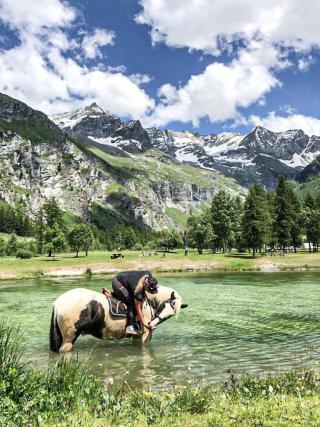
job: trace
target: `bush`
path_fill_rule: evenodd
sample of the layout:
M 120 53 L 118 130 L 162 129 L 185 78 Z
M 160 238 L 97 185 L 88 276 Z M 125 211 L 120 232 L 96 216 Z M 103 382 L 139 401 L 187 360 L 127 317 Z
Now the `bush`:
M 33 255 L 31 251 L 23 249 L 18 249 L 16 254 L 16 258 L 27 259 L 33 258 L 32 257 Z
M 131 249 L 136 251 L 140 251 L 144 248 L 143 247 L 141 243 L 135 243 L 132 247 Z
M 0 257 L 2 257 L 6 255 L 6 243 L 4 239 L 5 238 L 0 237 Z
M 6 254 L 10 256 L 12 256 L 16 254 L 17 253 L 18 245 L 17 236 L 13 233 L 12 235 L 11 233 L 9 240 L 7 241 L 6 250 Z

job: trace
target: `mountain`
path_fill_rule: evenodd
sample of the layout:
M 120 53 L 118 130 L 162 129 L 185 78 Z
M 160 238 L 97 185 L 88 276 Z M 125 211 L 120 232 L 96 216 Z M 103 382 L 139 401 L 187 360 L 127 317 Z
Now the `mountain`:
M 296 179 L 299 183 L 303 183 L 309 181 L 318 176 L 319 176 L 320 172 L 320 156 L 318 157 L 317 157 L 308 165 L 297 175 Z
M 75 138 L 87 138 L 100 144 L 113 146 L 124 150 L 129 153 L 140 153 L 152 148 L 151 142 L 148 134 L 143 128 L 139 120 L 135 120 L 124 122 L 101 108 L 95 103 L 71 113 L 65 113 L 56 115 L 49 118 L 71 136 Z
M 289 179 L 294 179 L 299 171 L 320 154 L 320 137 L 313 136 L 309 137 L 300 130 L 292 130 L 285 132 L 275 133 L 261 127 L 257 127 L 247 135 L 232 133 L 212 134 L 204 136 L 190 132 L 182 132 L 160 131 L 154 128 L 147 129 L 153 145 L 173 155 L 181 161 L 190 162 L 204 168 L 215 170 L 235 179 L 243 186 L 248 187 L 255 182 L 260 182 L 269 189 L 274 189 L 279 175 L 283 175 Z
M 53 121 L 71 136 L 85 140 L 90 144 L 111 150 L 120 155 L 126 153 L 145 153 L 152 147 L 181 162 L 218 173 L 236 180 L 241 186 L 248 187 L 254 183 L 259 182 L 269 189 L 274 189 L 280 174 L 289 179 L 294 179 L 300 171 L 320 154 L 320 137 L 307 135 L 301 130 L 292 130 L 276 133 L 259 126 L 255 128 L 247 135 L 229 132 L 218 134 L 201 135 L 190 131 L 174 132 L 170 130 L 161 130 L 154 128 L 143 129 L 139 121 L 124 122 L 96 105 L 92 105 L 71 113 L 67 113 L 50 117 Z
M 94 104 L 70 114 L 54 116 L 56 124 L 44 114 L 29 107 L 24 103 L 5 95 L 0 95 L 0 197 L 12 205 L 18 205 L 32 217 L 47 198 L 54 196 L 61 208 L 73 214 L 90 221 L 94 207 L 99 206 L 106 215 L 111 212 L 126 222 L 134 224 L 142 228 L 149 227 L 156 229 L 185 223 L 186 215 L 190 210 L 201 210 L 210 200 L 214 192 L 222 188 L 233 194 L 244 195 L 247 191 L 233 180 L 216 171 L 203 169 L 184 163 L 153 146 L 149 134 L 138 121 L 123 122 Z

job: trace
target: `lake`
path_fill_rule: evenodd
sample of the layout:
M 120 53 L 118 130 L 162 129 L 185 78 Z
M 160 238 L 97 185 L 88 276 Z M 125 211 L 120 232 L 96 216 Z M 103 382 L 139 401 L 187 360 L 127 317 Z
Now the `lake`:
M 178 291 L 189 307 L 182 311 L 178 319 L 171 319 L 158 327 L 151 342 L 143 348 L 128 338 L 121 341 L 100 341 L 92 337 L 79 337 L 72 355 L 87 360 L 93 373 L 103 378 L 121 379 L 127 370 L 128 383 L 143 387 L 160 388 L 175 384 L 183 384 L 187 379 L 199 383 L 216 381 L 228 377 L 227 371 L 231 369 L 238 373 L 265 373 L 308 364 L 314 365 L 319 356 L 320 320 L 320 273 L 293 272 L 269 273 L 251 273 L 225 273 L 160 276 L 160 284 L 172 287 Z M 20 323 L 25 335 L 26 349 L 24 357 L 33 360 L 35 365 L 46 366 L 49 360 L 55 360 L 60 356 L 50 353 L 48 347 L 48 336 L 52 303 L 58 295 L 74 287 L 84 287 L 99 291 L 104 286 L 111 287 L 111 280 L 102 277 L 89 280 L 81 278 L 71 279 L 20 281 L 0 285 L 0 313 L 11 319 L 16 324 Z

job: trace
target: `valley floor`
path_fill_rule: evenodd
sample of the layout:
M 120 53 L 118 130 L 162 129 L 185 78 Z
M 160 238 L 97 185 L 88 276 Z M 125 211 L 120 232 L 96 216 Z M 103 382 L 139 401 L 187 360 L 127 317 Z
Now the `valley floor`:
M 258 254 L 256 259 L 253 259 L 251 254 L 234 252 L 225 254 L 220 254 L 205 253 L 199 256 L 195 250 L 189 251 L 189 256 L 184 256 L 184 250 L 179 250 L 174 253 L 159 253 L 155 255 L 151 252 L 123 251 L 124 258 L 110 259 L 112 252 L 97 251 L 89 253 L 88 257 L 81 255 L 77 258 L 72 253 L 58 254 L 54 259 L 43 256 L 35 257 L 31 259 L 17 259 L 13 257 L 0 257 L 0 280 L 8 280 L 28 278 L 73 276 L 80 276 L 85 274 L 88 268 L 93 275 L 106 274 L 113 274 L 120 271 L 134 269 L 148 269 L 156 273 L 193 272 L 238 271 L 264 271 L 268 272 L 286 270 L 303 270 L 320 268 L 320 253 L 310 253 L 302 251 L 296 254 L 290 253 L 283 256 L 262 256 Z

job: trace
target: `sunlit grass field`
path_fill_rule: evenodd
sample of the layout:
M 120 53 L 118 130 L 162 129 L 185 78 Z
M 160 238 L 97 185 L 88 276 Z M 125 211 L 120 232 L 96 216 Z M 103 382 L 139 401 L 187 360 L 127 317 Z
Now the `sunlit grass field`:
M 263 270 L 320 268 L 320 254 L 301 251 L 295 254 L 291 253 L 280 256 L 267 256 L 261 257 L 258 253 L 256 259 L 252 259 L 252 254 L 234 252 L 213 254 L 208 251 L 200 255 L 194 250 L 190 250 L 186 257 L 183 250 L 178 250 L 173 253 L 158 252 L 156 256 L 153 251 L 122 251 L 124 258 L 111 259 L 112 252 L 102 251 L 89 252 L 87 258 L 82 252 L 77 259 L 73 253 L 58 254 L 54 257 L 50 258 L 44 255 L 27 259 L 17 259 L 13 257 L 0 257 L 0 279 L 29 278 L 40 277 L 44 275 L 58 276 L 81 275 L 89 268 L 93 274 L 112 274 L 117 271 L 132 269 L 149 269 L 155 272 L 213 271 L 232 271 Z

